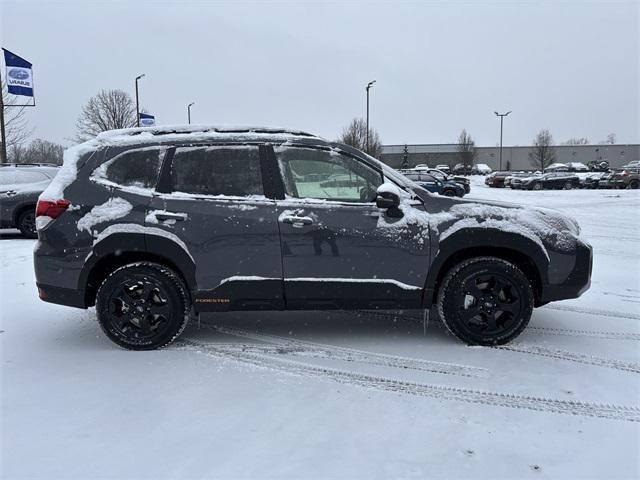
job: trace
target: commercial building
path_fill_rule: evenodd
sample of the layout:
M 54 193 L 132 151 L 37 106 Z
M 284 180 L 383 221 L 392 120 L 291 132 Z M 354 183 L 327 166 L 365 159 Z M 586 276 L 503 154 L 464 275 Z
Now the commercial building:
M 406 155 L 409 168 L 423 163 L 433 168 L 439 164 L 445 164 L 451 167 L 460 162 L 457 144 L 415 144 L 411 145 L 383 145 L 382 150 L 381 160 L 394 168 L 401 168 L 406 149 Z M 581 162 L 586 164 L 592 161 L 608 161 L 611 168 L 617 168 L 635 160 L 640 160 L 640 144 L 598 144 L 594 145 L 555 145 L 556 163 Z M 530 158 L 530 154 L 534 148 L 530 146 L 503 146 L 502 170 L 534 170 Z M 499 170 L 500 147 L 476 147 L 476 156 L 475 163 L 483 163 L 495 170 Z

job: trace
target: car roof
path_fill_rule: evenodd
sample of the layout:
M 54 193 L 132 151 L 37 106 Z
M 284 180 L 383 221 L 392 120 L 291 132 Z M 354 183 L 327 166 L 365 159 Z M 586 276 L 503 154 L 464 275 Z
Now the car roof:
M 270 141 L 283 141 L 308 138 L 309 139 L 323 140 L 319 137 L 304 131 L 275 127 L 245 126 L 184 125 L 171 125 L 167 126 L 147 127 L 112 130 L 100 133 L 95 139 L 97 143 L 109 146 L 128 146 L 136 144 L 143 145 L 143 144 L 197 142 L 214 140 L 219 141 L 249 141 L 253 140 Z

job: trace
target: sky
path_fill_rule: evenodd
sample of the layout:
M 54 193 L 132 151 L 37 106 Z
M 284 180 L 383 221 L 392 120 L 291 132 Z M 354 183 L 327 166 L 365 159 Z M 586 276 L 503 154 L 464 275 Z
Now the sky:
M 557 144 L 573 137 L 586 137 L 595 144 L 614 132 L 619 143 L 640 143 L 640 1 L 347 1 L 304 2 L 173 0 L 0 0 L 0 44 L 33 63 L 37 106 L 29 110 L 28 119 L 36 137 L 70 145 L 81 106 L 101 89 L 122 89 L 134 95 L 134 77 L 145 74 L 140 83 L 141 106 L 156 116 L 159 124 L 187 123 L 187 105 L 192 101 L 192 123 L 204 124 L 280 126 L 305 130 L 333 140 L 354 117 L 366 117 L 366 83 L 377 80 L 370 92 L 370 125 L 378 131 L 384 144 L 453 143 L 464 127 L 481 147 L 499 143 L 500 123 L 493 111 L 512 111 L 504 123 L 504 145 L 527 145 L 541 128 L 549 128 Z

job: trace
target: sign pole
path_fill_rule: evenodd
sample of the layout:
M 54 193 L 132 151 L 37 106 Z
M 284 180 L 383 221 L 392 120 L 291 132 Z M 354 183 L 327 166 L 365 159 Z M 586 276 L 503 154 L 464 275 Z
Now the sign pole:
M 5 125 L 4 110 L 4 90 L 2 87 L 2 75 L 0 71 L 0 122 L 1 136 L 0 159 L 0 163 L 7 163 L 6 135 Z

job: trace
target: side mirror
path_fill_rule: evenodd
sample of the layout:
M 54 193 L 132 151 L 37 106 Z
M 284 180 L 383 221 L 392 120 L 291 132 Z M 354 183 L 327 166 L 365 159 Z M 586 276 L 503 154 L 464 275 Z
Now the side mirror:
M 376 204 L 378 208 L 387 210 L 387 216 L 395 218 L 401 218 L 403 215 L 402 211 L 398 208 L 400 204 L 400 198 L 401 194 L 400 190 L 396 185 L 389 183 L 383 183 L 377 190 Z
M 378 208 L 385 209 L 397 208 L 400 204 L 400 196 L 401 194 L 399 189 L 396 185 L 389 183 L 384 183 L 377 188 L 376 204 Z

